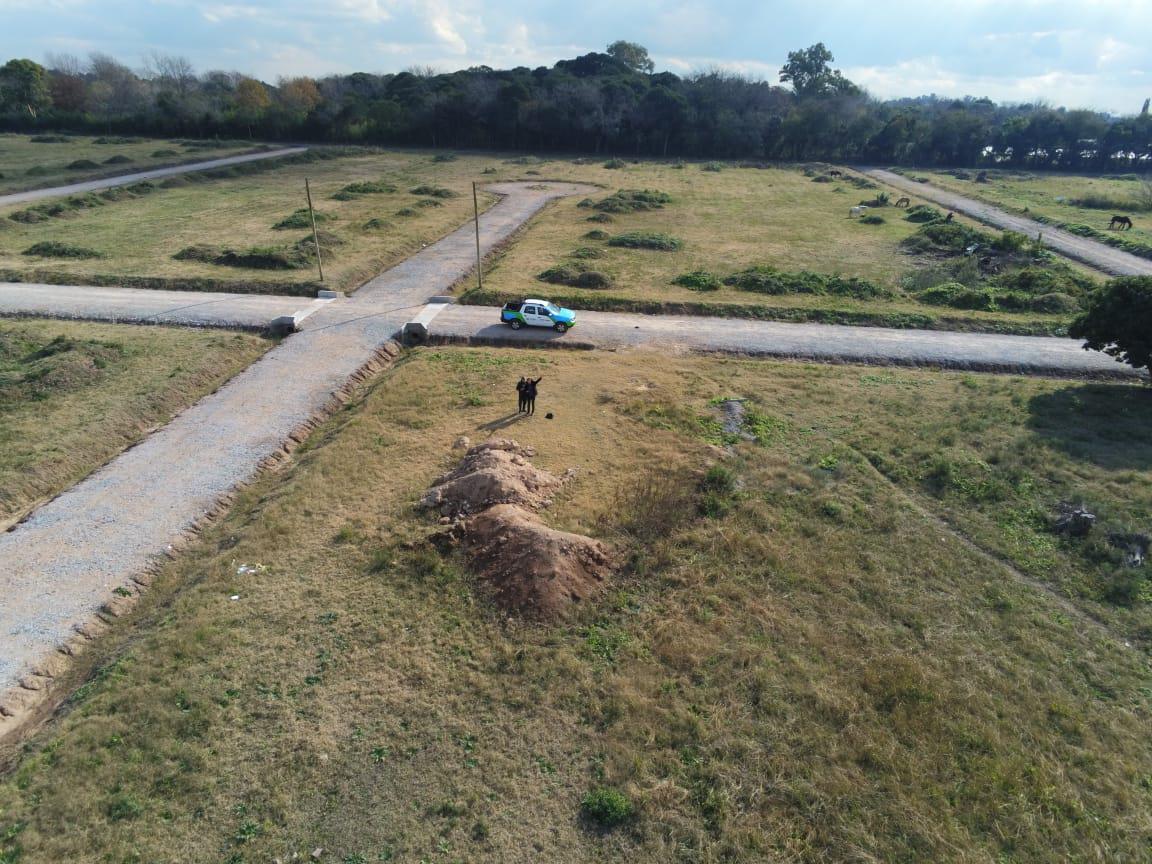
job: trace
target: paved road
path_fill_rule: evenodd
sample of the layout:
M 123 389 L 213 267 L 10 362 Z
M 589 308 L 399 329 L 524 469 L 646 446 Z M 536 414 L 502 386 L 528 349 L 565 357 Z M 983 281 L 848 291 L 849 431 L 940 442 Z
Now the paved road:
M 916 196 L 933 202 L 999 228 L 1016 231 L 1033 237 L 1042 232 L 1045 244 L 1058 252 L 1114 275 L 1152 275 L 1152 260 L 1147 260 L 1088 238 L 1081 237 L 1023 216 L 1012 214 L 996 207 L 929 184 L 919 183 L 901 175 L 881 169 L 866 169 L 864 172 L 885 183 Z
M 274 295 L 262 295 L 134 289 L 107 287 L 50 285 L 34 283 L 0 283 L 0 315 L 21 317 L 30 316 L 123 323 L 222 327 L 262 331 L 269 328 L 278 317 L 295 316 L 298 322 L 333 301 Z
M 85 193 L 144 181 L 250 162 L 293 155 L 307 151 L 303 146 L 234 156 L 121 175 L 67 185 L 27 191 L 0 196 L 0 207 L 31 202 L 56 197 Z
M 1099 352 L 1082 350 L 1082 343 L 1072 339 L 808 324 L 749 321 L 736 319 L 579 312 L 579 325 L 566 335 L 540 328 L 526 328 L 516 332 L 498 322 L 499 312 L 495 307 L 451 306 L 438 313 L 430 325 L 431 338 L 502 344 L 549 344 L 605 348 L 654 344 L 697 351 L 712 351 L 889 365 L 931 366 L 1012 373 L 1136 378 L 1136 371 Z
M 262 462 L 280 452 L 292 433 L 317 415 L 431 295 L 444 293 L 473 266 L 475 252 L 473 226 L 467 225 L 369 283 L 356 298 L 330 304 L 304 321 L 302 332 L 285 341 L 215 393 L 179 415 L 170 424 L 43 507 L 0 539 L 0 707 L 24 717 L 18 705 L 32 691 L 16 683 L 43 687 L 49 679 L 26 674 L 63 645 L 133 576 L 142 573 L 237 486 L 257 473 Z M 507 196 L 481 218 L 481 247 L 488 252 L 508 237 L 552 198 L 593 191 L 570 184 L 511 186 L 497 187 Z M 19 721 L 0 718 L 0 738 Z

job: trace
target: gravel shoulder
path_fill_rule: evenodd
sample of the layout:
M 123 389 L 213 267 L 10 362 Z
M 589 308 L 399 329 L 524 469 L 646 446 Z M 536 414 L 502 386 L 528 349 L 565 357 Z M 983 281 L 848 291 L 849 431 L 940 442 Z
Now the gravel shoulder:
M 929 184 L 916 182 L 896 173 L 880 169 L 864 169 L 865 173 L 886 184 L 998 228 L 1020 232 L 1030 237 L 1041 234 L 1046 245 L 1062 254 L 1113 275 L 1152 275 L 1152 261 L 1147 260 L 1088 238 L 1081 237 L 1022 216 L 1016 215 L 990 205 Z
M 26 191 L 0 196 L 0 207 L 27 203 L 57 197 L 86 193 L 156 179 L 239 164 L 293 155 L 305 152 L 308 148 L 296 147 L 234 156 L 155 169 L 66 185 Z

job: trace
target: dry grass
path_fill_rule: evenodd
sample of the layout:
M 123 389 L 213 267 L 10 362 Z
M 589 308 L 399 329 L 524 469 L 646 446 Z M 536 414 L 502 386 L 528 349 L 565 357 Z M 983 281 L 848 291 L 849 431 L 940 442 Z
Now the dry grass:
M 86 660 L 96 671 L 63 715 L 20 755 L 0 790 L 0 852 L 21 862 L 159 860 L 259 862 L 323 847 L 325 861 L 996 861 L 1141 860 L 1150 830 L 1147 658 L 1009 577 L 918 510 L 923 505 L 951 519 L 982 509 L 925 486 L 928 453 L 1002 448 L 1002 463 L 1038 454 L 1031 495 L 1056 499 L 1064 475 L 1146 524 L 1150 468 L 1143 445 L 1131 452 L 1099 436 L 1068 446 L 1034 423 L 1048 405 L 1083 393 L 1080 383 L 661 356 L 439 349 L 416 352 L 317 433 L 288 469 L 246 490 L 232 514 L 169 568 L 141 608 Z M 548 517 L 555 527 L 603 536 L 632 550 L 631 564 L 602 603 L 571 624 L 531 627 L 493 612 L 459 564 L 418 542 L 433 527 L 410 505 L 453 457 L 448 448 L 458 434 L 505 434 L 537 447 L 542 468 L 581 470 Z M 632 519 L 637 487 L 677 499 L 723 451 L 715 399 L 746 395 L 760 443 L 739 443 L 723 461 L 738 483 L 712 518 L 681 512 L 682 520 Z M 599 787 L 623 790 L 638 808 L 636 818 L 606 833 L 583 822 L 579 802 Z M 521 375 L 544 376 L 536 417 L 514 420 L 512 384 Z M 1147 420 L 1146 394 L 1134 387 L 1094 390 L 1114 412 Z M 965 429 L 956 415 L 987 414 L 988 424 Z M 1138 623 L 1102 610 L 1111 631 Z M 860 453 L 866 451 L 894 480 L 881 478 Z M 1073 567 L 1079 552 L 1055 548 Z
M 95 143 L 100 136 L 67 136 L 67 142 L 37 143 L 29 135 L 3 134 L 0 140 L 0 194 L 78 182 L 115 174 L 146 170 L 156 167 L 190 161 L 202 161 L 238 153 L 253 148 L 251 143 L 236 142 L 220 148 L 191 149 L 169 141 L 152 139 L 135 139 L 127 143 Z M 67 165 L 79 160 L 95 162 L 98 167 L 84 170 L 67 169 Z M 105 164 L 106 160 L 119 156 L 128 157 L 132 162 Z M 154 156 L 159 151 L 171 151 L 172 155 Z
M 253 335 L 155 327 L 140 327 L 29 320 L 0 322 L 0 525 L 29 509 L 32 505 L 61 492 L 187 406 L 213 390 L 260 356 L 270 343 Z

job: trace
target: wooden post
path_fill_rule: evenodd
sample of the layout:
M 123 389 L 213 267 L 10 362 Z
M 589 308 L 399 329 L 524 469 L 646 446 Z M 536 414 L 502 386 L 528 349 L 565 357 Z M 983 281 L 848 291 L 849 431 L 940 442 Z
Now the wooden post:
M 478 291 L 482 291 L 482 265 L 480 249 L 480 239 L 478 209 L 478 199 L 476 183 L 473 180 L 474 215 L 476 244 L 477 273 Z
M 312 201 L 310 193 L 310 187 L 308 178 L 305 178 L 307 200 L 310 217 L 319 273 L 320 282 L 324 282 L 324 275 L 322 265 L 321 252 Z

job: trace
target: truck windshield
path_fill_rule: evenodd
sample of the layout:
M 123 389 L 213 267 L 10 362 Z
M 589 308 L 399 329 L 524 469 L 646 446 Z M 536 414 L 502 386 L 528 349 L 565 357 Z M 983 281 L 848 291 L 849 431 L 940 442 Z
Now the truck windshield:
M 548 312 L 552 314 L 557 314 L 561 311 L 560 307 L 550 302 L 546 302 L 545 306 Z

